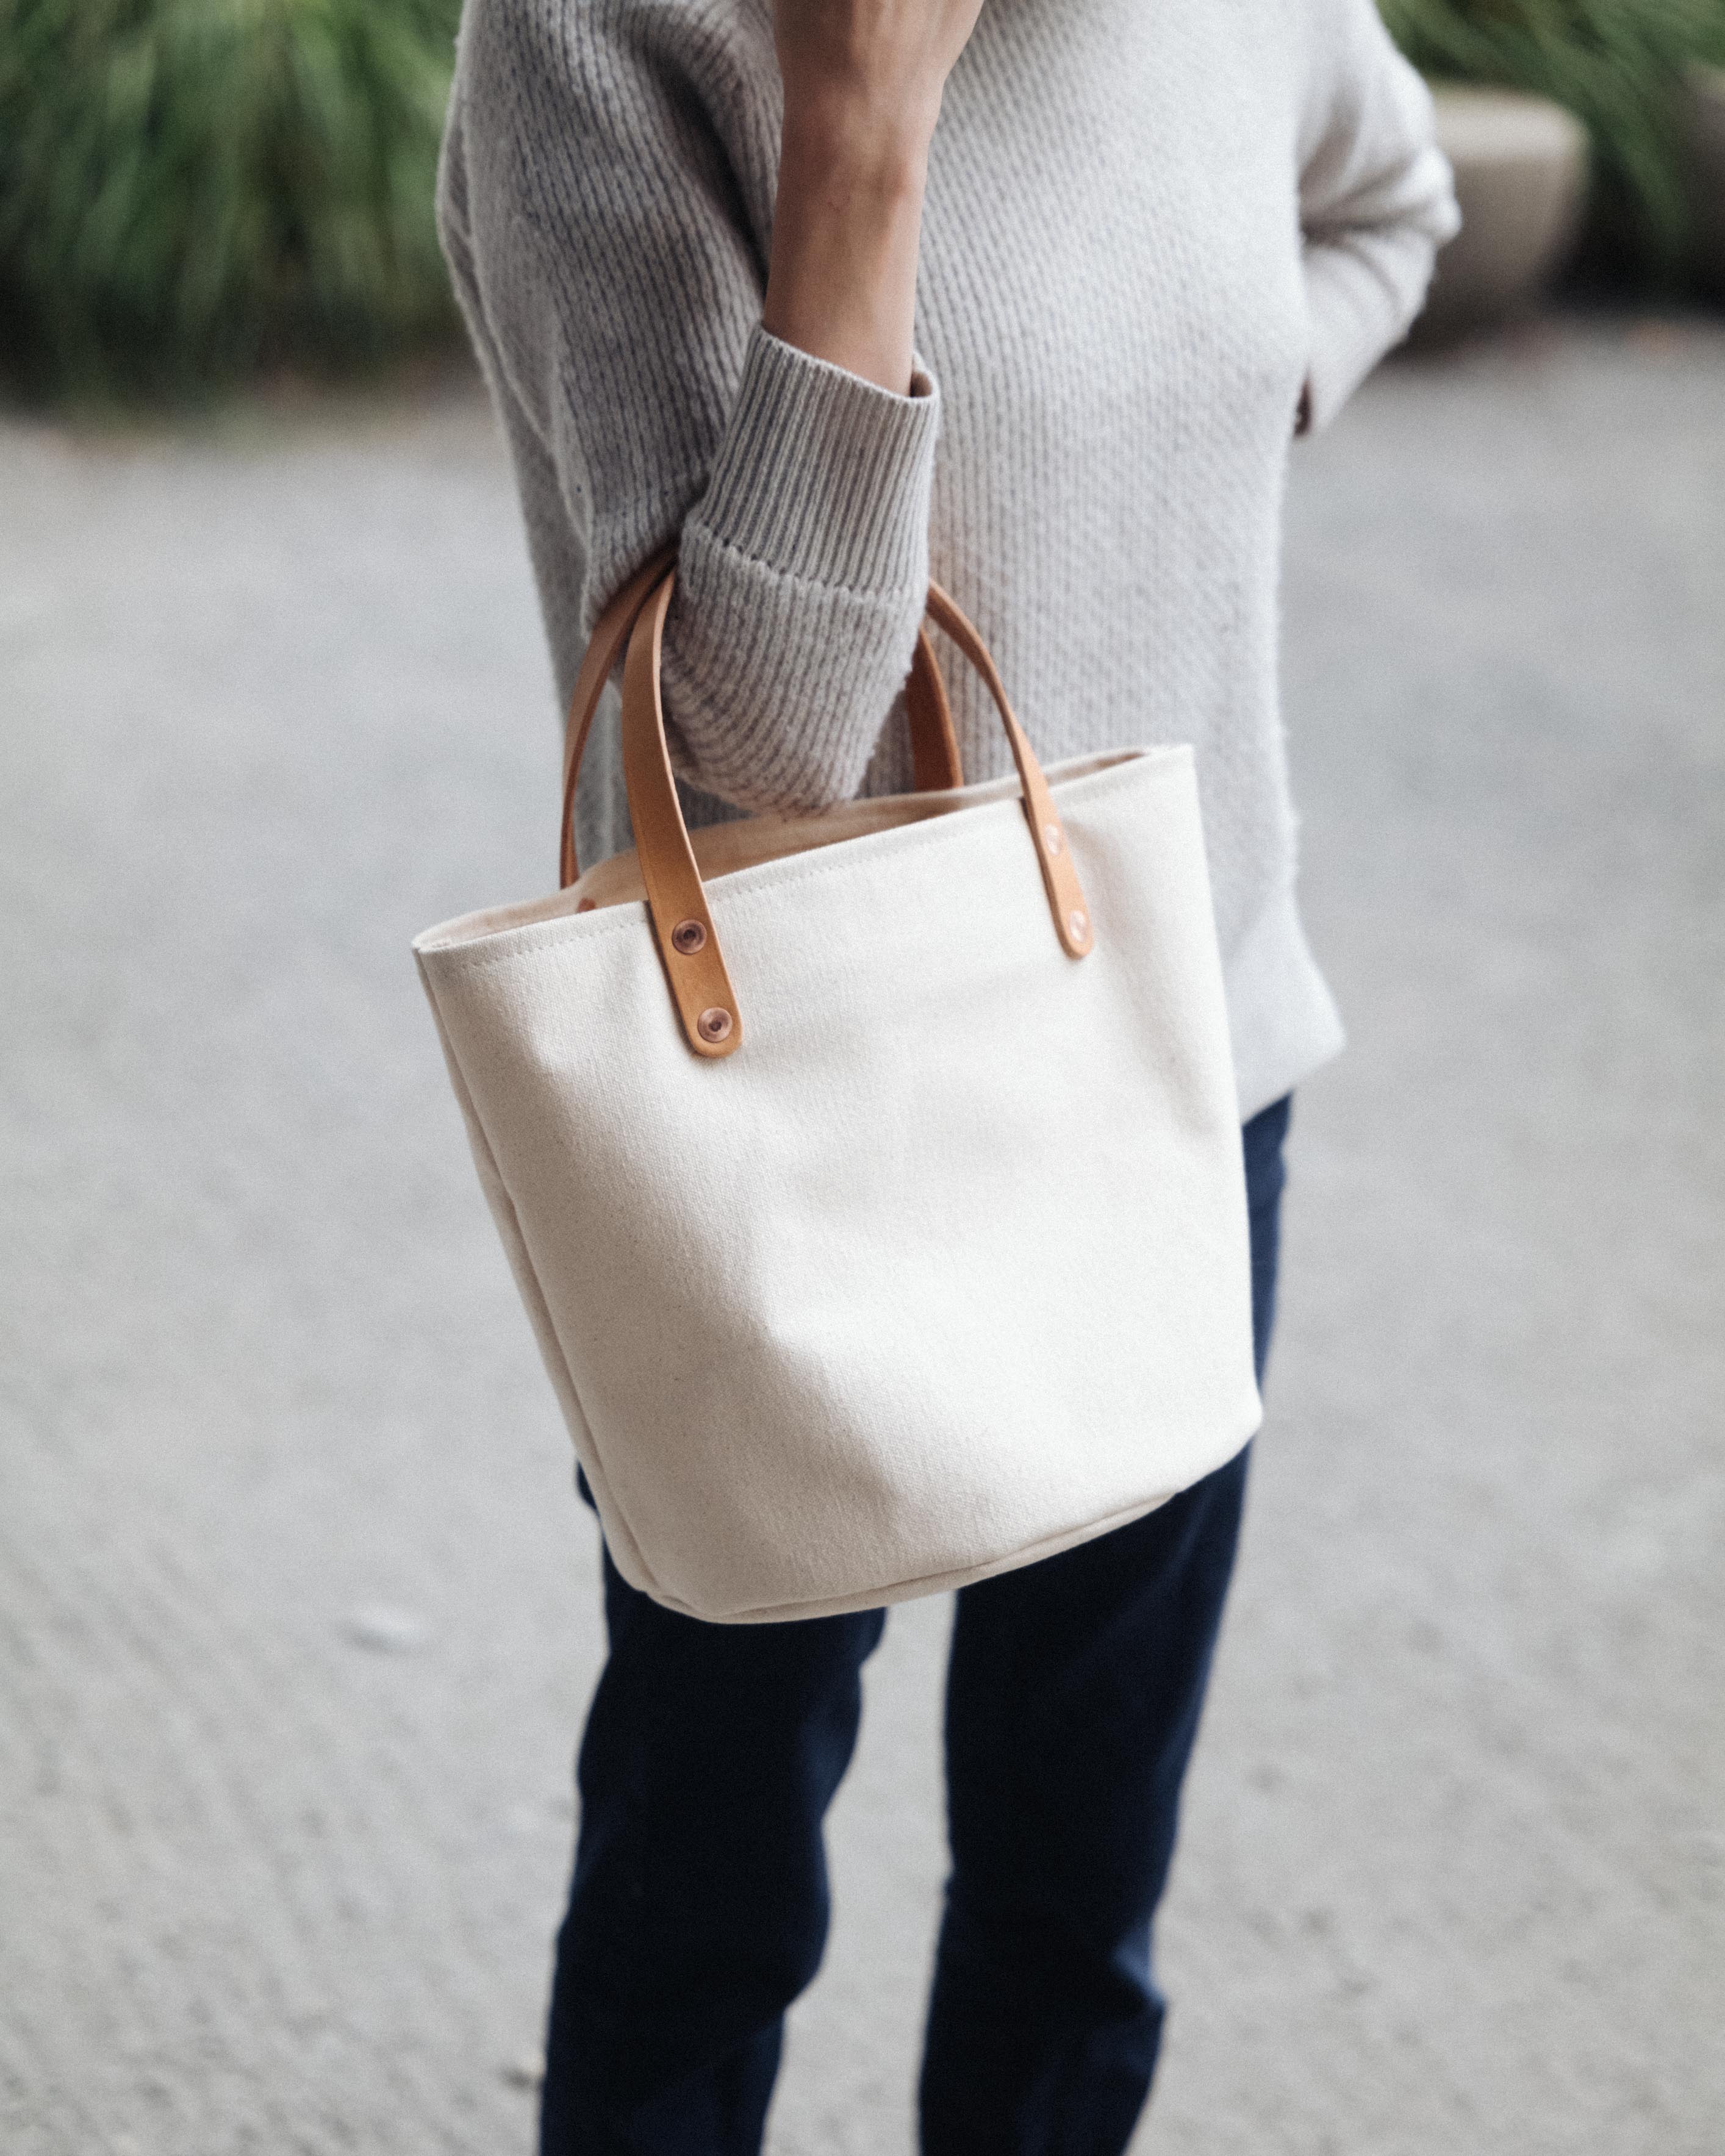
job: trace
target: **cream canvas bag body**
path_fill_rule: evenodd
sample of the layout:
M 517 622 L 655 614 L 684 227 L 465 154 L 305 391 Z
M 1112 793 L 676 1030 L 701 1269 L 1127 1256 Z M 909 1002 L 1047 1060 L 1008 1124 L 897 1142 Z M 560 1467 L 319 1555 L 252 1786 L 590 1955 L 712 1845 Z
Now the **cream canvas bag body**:
M 565 759 L 562 888 L 555 897 L 467 916 L 424 932 L 413 945 L 480 1175 L 617 1564 L 627 1580 L 669 1607 L 718 1622 L 781 1620 L 881 1604 L 965 1584 L 1076 1545 L 1147 1512 L 1234 1455 L 1258 1425 L 1241 1137 L 1190 748 L 1163 747 L 1077 758 L 1040 772 L 977 633 L 937 587 L 928 613 L 984 678 L 1013 747 L 1015 778 L 965 786 L 926 628 L 908 686 L 919 792 L 803 817 L 762 817 L 688 836 L 665 745 L 659 660 L 673 580 L 663 558 L 618 595 L 598 624 L 577 685 Z M 594 708 L 626 639 L 623 754 L 636 849 L 578 877 L 571 832 L 575 778 Z

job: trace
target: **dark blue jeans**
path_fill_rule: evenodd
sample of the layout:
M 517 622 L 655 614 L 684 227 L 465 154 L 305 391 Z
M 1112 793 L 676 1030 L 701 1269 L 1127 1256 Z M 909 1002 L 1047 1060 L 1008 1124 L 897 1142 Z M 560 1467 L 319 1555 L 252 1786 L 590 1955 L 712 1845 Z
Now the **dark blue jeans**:
M 925 2156 L 1120 2156 L 1151 2086 L 1165 2010 L 1151 1969 L 1151 1922 L 1170 1867 L 1179 1804 L 1236 1545 L 1248 1462 L 1246 1452 L 1147 1517 L 1075 1549 L 957 1594 L 945 1717 L 952 1873 L 937 1958 L 919 2093 Z M 785 2011 L 819 1967 L 830 1914 L 822 1820 L 851 1757 L 861 1709 L 861 1667 L 882 1635 L 881 1610 L 760 1626 L 712 1625 L 665 1609 L 624 1583 L 606 1556 L 605 1604 L 610 1649 L 580 1751 L 581 1824 L 569 1911 L 560 1933 L 549 2024 L 541 2148 L 550 2156 L 756 2156 L 778 2063 Z M 1244 1132 L 1252 1242 L 1255 1336 L 1260 1378 L 1272 1324 L 1287 1100 L 1255 1116 Z

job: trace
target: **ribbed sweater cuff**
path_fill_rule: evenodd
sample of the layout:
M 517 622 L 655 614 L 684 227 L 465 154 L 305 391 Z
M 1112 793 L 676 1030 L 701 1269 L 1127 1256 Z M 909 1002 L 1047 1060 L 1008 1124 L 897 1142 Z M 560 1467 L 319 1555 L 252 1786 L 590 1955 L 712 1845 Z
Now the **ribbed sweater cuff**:
M 784 343 L 757 324 L 747 348 L 742 382 L 706 491 L 689 519 L 726 547 L 785 576 L 861 593 L 886 593 L 920 585 L 925 576 L 927 517 L 939 411 L 938 394 L 925 373 L 914 376 L 911 395 L 898 395 Z

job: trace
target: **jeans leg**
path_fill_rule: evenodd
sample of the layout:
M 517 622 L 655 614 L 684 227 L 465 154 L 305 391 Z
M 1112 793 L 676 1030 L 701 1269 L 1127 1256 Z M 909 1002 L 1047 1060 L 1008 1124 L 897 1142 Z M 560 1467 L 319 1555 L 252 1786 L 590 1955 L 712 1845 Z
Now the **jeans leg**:
M 1129 2140 L 1153 2075 L 1165 2009 L 1151 1971 L 1151 1924 L 1172 1861 L 1181 1785 L 1193 1747 L 1238 1537 L 1249 1460 L 1247 1451 L 1145 1518 L 1073 1551 L 963 1590 L 957 1599 L 946 1708 L 949 1830 L 953 1858 L 930 2007 L 919 2106 L 924 2156 L 1118 2156 Z M 1278 1103 L 1245 1131 L 1259 1368 L 1269 1345 L 1287 1103 Z
M 1281 1204 L 1286 1182 L 1285 1145 L 1291 1122 L 1292 1100 L 1290 1095 L 1262 1111 L 1244 1127 L 1243 1139 L 1250 1229 L 1255 1358 L 1259 1383 L 1263 1383 L 1273 1331 L 1279 1267 Z
M 593 1702 L 578 1761 L 581 1821 L 569 1909 L 558 1938 L 539 2144 L 547 2156 L 757 2156 L 779 2058 L 783 2013 L 819 1967 L 829 1912 L 821 1821 L 851 1756 L 860 1711 L 860 1670 L 884 1629 L 880 1610 L 782 1625 L 711 1625 L 664 1609 L 622 1580 L 606 1554 L 605 1601 L 610 1653 Z

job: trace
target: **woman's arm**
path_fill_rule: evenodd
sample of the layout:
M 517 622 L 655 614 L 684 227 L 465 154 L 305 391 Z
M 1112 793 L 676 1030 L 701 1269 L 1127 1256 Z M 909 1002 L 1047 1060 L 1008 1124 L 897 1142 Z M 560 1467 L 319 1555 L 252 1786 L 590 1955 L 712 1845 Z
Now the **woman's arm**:
M 784 121 L 764 325 L 777 338 L 891 391 L 909 392 L 920 226 L 927 155 L 947 75 L 976 23 L 982 0 L 775 0 L 775 46 L 784 89 Z
M 1299 190 L 1312 349 L 1301 431 L 1325 425 L 1383 354 L 1406 333 L 1423 300 L 1437 248 L 1459 227 L 1449 166 L 1435 144 L 1431 99 L 1420 77 L 1394 49 L 1371 0 L 1307 0 L 1308 57 L 1299 148 Z
M 778 25 L 763 10 L 651 6 L 644 0 L 583 0 L 580 6 L 468 0 L 439 201 L 445 252 L 510 433 L 548 623 L 566 693 L 590 622 L 642 561 L 680 532 L 679 587 L 667 624 L 664 679 L 677 768 L 704 791 L 747 808 L 815 807 L 857 793 L 909 665 L 927 585 L 927 524 L 939 398 L 909 357 L 922 171 L 944 75 L 978 0 L 786 0 Z M 786 71 L 782 163 L 778 74 Z

